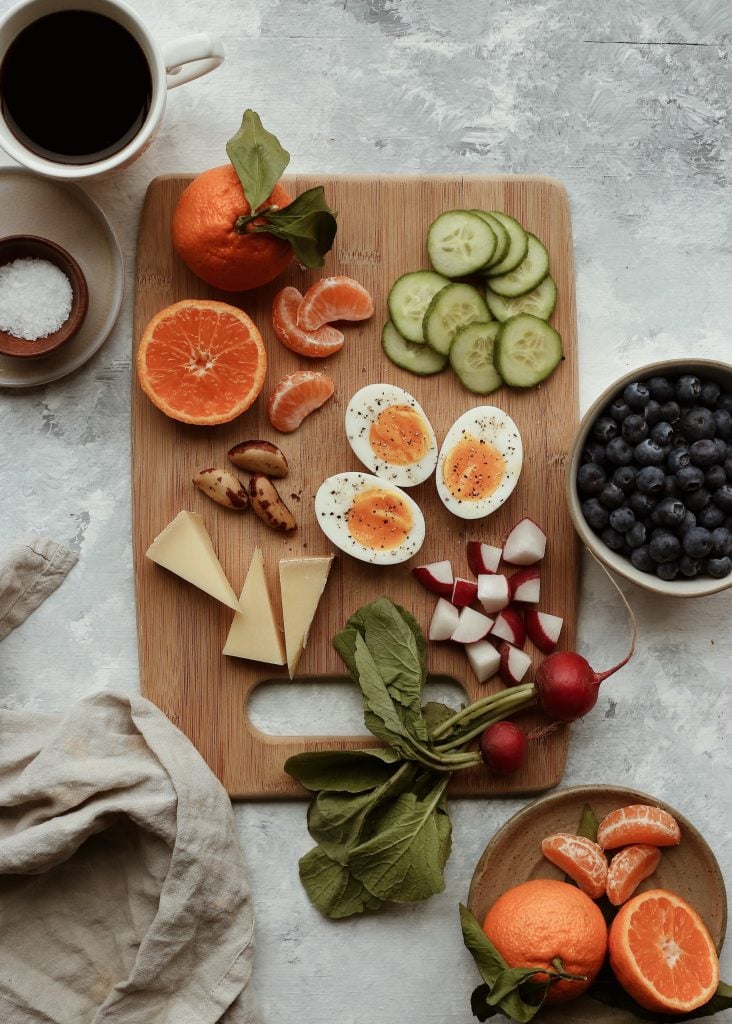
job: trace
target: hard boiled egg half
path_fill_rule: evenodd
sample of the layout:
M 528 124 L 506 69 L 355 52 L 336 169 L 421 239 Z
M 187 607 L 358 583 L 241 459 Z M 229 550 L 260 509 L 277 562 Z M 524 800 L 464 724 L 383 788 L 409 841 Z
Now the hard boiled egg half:
M 501 409 L 491 406 L 481 406 L 468 411 L 458 418 L 448 431 L 439 453 L 437 464 L 436 483 L 439 497 L 450 512 L 463 519 L 476 519 L 485 517 L 498 509 L 509 497 L 516 485 L 522 468 L 523 452 L 521 437 L 515 422 Z
M 359 472 L 344 472 L 327 478 L 320 486 L 315 497 L 315 510 L 318 523 L 329 540 L 347 554 L 363 561 L 378 565 L 396 564 L 405 561 L 419 550 L 425 538 L 425 523 L 421 511 L 414 501 L 400 488 L 373 475 Z
M 348 440 L 357 458 L 377 476 L 403 487 L 413 486 L 421 483 L 431 475 L 437 463 L 437 444 L 433 428 L 416 399 L 401 387 L 380 383 L 364 386 L 351 399 L 345 412 L 345 427 Z

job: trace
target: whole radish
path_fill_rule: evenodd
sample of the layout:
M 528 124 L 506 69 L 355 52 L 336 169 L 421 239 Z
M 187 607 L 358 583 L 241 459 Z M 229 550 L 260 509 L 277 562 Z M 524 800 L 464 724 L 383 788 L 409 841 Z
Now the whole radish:
M 480 740 L 480 751 L 482 759 L 488 768 L 497 775 L 508 775 L 518 770 L 523 764 L 526 756 L 528 745 L 527 736 L 520 728 L 509 721 L 500 721 L 487 728 L 483 733 Z

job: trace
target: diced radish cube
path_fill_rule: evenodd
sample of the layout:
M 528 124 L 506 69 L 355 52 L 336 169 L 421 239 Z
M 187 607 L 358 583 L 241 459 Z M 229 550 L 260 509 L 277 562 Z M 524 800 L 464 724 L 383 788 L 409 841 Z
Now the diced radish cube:
M 477 541 L 467 541 L 467 559 L 470 570 L 477 576 L 481 574 L 488 574 L 497 572 L 501 557 L 501 548 Z
M 550 654 L 556 648 L 563 624 L 563 618 L 533 609 L 527 609 L 525 615 L 526 630 L 531 641 L 545 654 Z
M 493 620 L 487 616 L 468 607 L 463 607 L 459 613 L 459 621 L 450 639 L 456 642 L 467 644 L 473 643 L 486 637 L 493 624 Z
M 530 518 L 524 518 L 513 528 L 506 540 L 503 551 L 503 557 L 505 561 L 515 565 L 531 565 L 541 560 L 545 554 L 547 538 L 543 530 Z
M 451 594 L 451 602 L 458 608 L 462 608 L 471 604 L 476 600 L 478 590 L 478 586 L 475 582 L 461 578 L 456 578 L 453 587 Z
M 510 582 L 511 600 L 516 601 L 534 603 L 538 602 L 540 594 L 540 575 L 539 570 L 534 567 L 528 567 L 513 574 L 510 578 Z
M 477 597 L 486 612 L 490 613 L 499 611 L 508 605 L 510 598 L 509 581 L 503 574 L 479 574 L 477 588 Z
M 521 613 L 516 607 L 510 605 L 499 612 L 491 631 L 491 636 L 505 640 L 517 647 L 523 647 L 526 639 L 526 630 Z
M 450 639 L 459 622 L 459 611 L 451 602 L 444 598 L 439 598 L 431 620 L 428 635 L 430 640 L 439 641 Z
M 466 645 L 464 649 L 471 667 L 479 682 L 484 682 L 491 678 L 498 672 L 500 665 L 500 655 L 495 647 L 486 640 L 480 640 L 474 643 Z
M 451 563 L 449 559 L 412 568 L 413 576 L 428 590 L 447 598 L 451 597 L 454 582 Z
M 500 674 L 504 683 L 509 686 L 519 685 L 531 665 L 531 657 L 525 652 L 504 641 L 499 645 L 500 663 Z

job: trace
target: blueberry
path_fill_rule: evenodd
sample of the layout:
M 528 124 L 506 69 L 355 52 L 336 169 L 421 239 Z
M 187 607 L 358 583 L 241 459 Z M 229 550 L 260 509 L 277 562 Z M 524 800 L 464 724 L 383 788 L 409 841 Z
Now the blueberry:
M 689 448 L 689 454 L 692 465 L 707 468 L 721 461 L 719 448 L 712 439 L 701 439 L 693 442 Z
M 674 429 L 671 424 L 666 421 L 662 420 L 653 426 L 650 432 L 651 439 L 663 447 L 669 446 L 674 436 Z
M 655 441 L 649 438 L 637 444 L 633 452 L 636 463 L 641 466 L 659 466 L 664 462 L 665 454 L 665 449 Z
M 603 529 L 608 523 L 609 516 L 608 512 L 600 503 L 596 498 L 590 498 L 581 505 L 583 515 L 589 526 L 596 531 Z
M 711 494 L 704 486 L 686 495 L 684 499 L 688 509 L 698 515 L 711 501 Z
M 641 382 L 636 381 L 628 384 L 623 391 L 623 398 L 625 402 L 633 411 L 638 412 L 644 410 L 650 400 L 650 393 L 647 386 Z
M 683 521 L 686 511 L 684 503 L 677 498 L 669 497 L 665 497 L 657 505 L 652 515 L 653 522 L 659 525 L 673 527 L 679 526 Z
M 624 539 L 623 534 L 611 527 L 606 527 L 600 535 L 603 542 L 613 551 L 621 551 L 624 546 Z
M 713 500 L 701 510 L 697 516 L 699 525 L 711 530 L 721 526 L 725 520 L 725 514 L 719 507 L 713 504 Z
M 714 578 L 725 578 L 732 570 L 732 559 L 727 556 L 720 558 L 713 558 L 707 559 L 705 566 L 707 573 Z
M 732 514 L 732 485 L 728 484 L 724 484 L 713 493 L 713 500 L 716 506 L 722 510 L 726 516 Z
M 706 470 L 705 475 L 705 486 L 711 491 L 715 491 L 726 483 L 726 474 L 722 465 L 715 465 Z
M 597 496 L 602 506 L 610 510 L 618 509 L 625 503 L 625 496 L 622 490 L 614 483 L 610 482 L 605 484 Z
M 714 409 L 720 395 L 721 390 L 718 384 L 714 381 L 708 381 L 702 382 L 701 395 L 701 401 L 710 409 Z
M 670 532 L 666 530 L 656 530 L 652 536 L 649 545 L 649 552 L 651 556 L 656 563 L 661 564 L 674 561 L 680 557 L 681 553 L 681 545 L 679 540 Z
M 664 480 L 663 497 L 674 498 L 679 497 L 680 492 L 676 483 L 675 476 L 671 475 L 666 475 Z
M 647 536 L 647 530 L 644 524 L 636 521 L 635 525 L 625 533 L 625 542 L 632 550 L 646 543 Z
M 602 416 L 594 422 L 591 432 L 591 437 L 596 440 L 606 444 L 610 440 L 618 435 L 618 425 L 612 418 Z
M 640 413 L 631 413 L 622 421 L 622 435 L 628 442 L 634 445 L 645 439 L 649 434 L 649 429 L 645 419 Z
M 637 490 L 630 495 L 628 502 L 629 506 L 637 516 L 644 516 L 649 514 L 652 510 L 655 504 L 654 499 L 648 494 Z
M 577 473 L 577 487 L 580 494 L 584 496 L 590 496 L 598 494 L 606 482 L 606 474 L 603 468 L 597 464 L 590 462 L 580 466 Z
M 656 575 L 661 579 L 668 581 L 675 579 L 679 572 L 680 567 L 680 563 L 677 559 L 672 561 L 659 564 L 656 567 Z
M 585 447 L 582 454 L 582 459 L 583 463 L 587 463 L 592 462 L 601 465 L 607 464 L 606 449 L 604 445 L 599 443 L 590 441 Z
M 725 470 L 726 476 L 728 481 L 732 481 L 732 455 L 728 455 L 723 464 Z
M 629 465 L 633 462 L 633 450 L 626 440 L 621 437 L 615 437 L 607 444 L 606 451 L 606 455 L 609 462 L 614 466 Z
M 636 489 L 645 495 L 657 495 L 661 493 L 665 484 L 665 475 L 660 467 L 656 466 L 646 466 L 639 471 L 636 477 Z M 634 511 L 639 511 L 634 508 Z
M 724 409 L 717 409 L 714 413 L 714 419 L 717 435 L 728 441 L 732 439 L 732 413 Z
M 717 403 L 717 408 L 725 410 L 732 414 L 732 393 L 724 392 L 719 397 Z
M 716 433 L 716 425 L 713 413 L 707 408 L 695 406 L 685 411 L 681 418 L 681 429 L 687 439 L 694 441 L 706 438 L 713 438 Z
M 682 546 L 685 554 L 696 559 L 702 559 L 707 557 L 712 550 L 713 542 L 712 535 L 708 529 L 698 526 L 687 530 L 682 540 Z
M 662 404 L 661 409 L 662 419 L 672 424 L 673 424 L 679 421 L 681 413 L 680 407 L 676 401 L 670 401 Z
M 611 512 L 609 518 L 609 523 L 612 528 L 621 533 L 626 533 L 636 525 L 636 519 L 635 515 L 630 508 L 624 506 L 616 509 Z
M 730 451 L 730 445 L 723 439 L 716 436 L 714 443 L 718 453 L 718 463 L 723 465 Z
M 622 490 L 625 494 L 629 494 L 634 489 L 637 470 L 632 466 L 620 466 L 614 472 L 612 478 L 612 482 Z M 722 482 L 725 482 L 727 476 L 723 476 Z
M 678 401 L 687 405 L 696 403 L 700 397 L 702 388 L 701 381 L 696 377 L 692 375 L 682 375 L 677 379 L 675 387 L 675 396 Z
M 647 381 L 646 385 L 652 398 L 660 403 L 666 402 L 674 398 L 675 393 L 673 384 L 668 378 L 661 376 L 654 376 Z
M 704 471 L 697 466 L 690 465 L 681 467 L 675 474 L 677 485 L 682 492 L 689 493 L 702 488 L 704 481 Z
M 630 559 L 633 566 L 640 571 L 647 572 L 655 572 L 655 563 L 650 555 L 648 545 L 643 545 L 636 548 L 631 552 Z
M 616 398 L 610 405 L 607 410 L 607 412 L 611 418 L 617 422 L 623 421 L 627 415 L 631 412 L 630 407 L 624 402 L 622 398 Z
M 691 510 L 686 509 L 683 519 L 677 530 L 677 535 L 682 536 L 687 531 L 697 525 L 697 519 L 695 514 Z
M 667 457 L 666 465 L 669 472 L 676 474 L 680 468 L 690 465 L 690 459 L 688 451 L 685 447 L 672 448 Z
M 661 405 L 659 402 L 652 398 L 646 407 L 645 412 L 645 418 L 650 427 L 662 419 Z
M 692 578 L 698 575 L 702 571 L 703 563 L 700 559 L 694 559 L 685 554 L 683 554 L 679 562 L 679 566 L 681 574 L 689 578 Z
M 724 526 L 716 527 L 712 532 L 712 547 L 711 552 L 714 557 L 722 557 L 732 554 L 732 531 Z

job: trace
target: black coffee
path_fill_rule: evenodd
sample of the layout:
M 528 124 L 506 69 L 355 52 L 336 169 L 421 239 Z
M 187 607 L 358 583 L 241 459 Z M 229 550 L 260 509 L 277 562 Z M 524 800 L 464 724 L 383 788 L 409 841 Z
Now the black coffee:
M 11 131 L 26 148 L 45 158 L 58 162 L 81 164 L 96 162 L 119 151 L 136 136 L 145 121 L 151 102 L 152 82 L 148 63 L 139 44 L 126 29 L 110 18 L 93 12 L 70 10 L 44 16 L 22 31 L 10 45 L 0 68 L 0 93 L 3 115 Z

